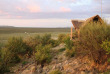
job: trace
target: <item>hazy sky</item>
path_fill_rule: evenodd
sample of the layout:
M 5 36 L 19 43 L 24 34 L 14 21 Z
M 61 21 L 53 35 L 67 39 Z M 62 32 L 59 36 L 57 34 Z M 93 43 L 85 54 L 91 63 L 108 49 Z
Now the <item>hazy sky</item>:
M 101 0 L 0 0 L 0 25 L 7 25 L 21 27 L 68 27 L 72 26 L 71 21 L 71 19 L 84 19 L 93 16 L 97 14 L 101 15 Z M 110 16 L 110 0 L 103 0 L 102 4 L 103 4 L 102 8 L 103 12 L 103 18 L 107 19 L 109 22 Z

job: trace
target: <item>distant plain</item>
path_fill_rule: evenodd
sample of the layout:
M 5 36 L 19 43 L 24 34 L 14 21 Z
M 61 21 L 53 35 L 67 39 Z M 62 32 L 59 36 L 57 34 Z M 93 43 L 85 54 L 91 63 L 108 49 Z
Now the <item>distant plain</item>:
M 8 28 L 4 27 L 6 28 L 2 27 L 0 29 L 0 42 L 6 42 L 9 38 L 14 37 L 23 37 L 24 38 L 30 36 L 41 35 L 41 36 L 47 33 L 47 34 L 51 34 L 52 36 L 52 38 L 57 39 L 58 35 L 61 34 L 70 34 L 70 28 L 20 28 L 14 27 Z

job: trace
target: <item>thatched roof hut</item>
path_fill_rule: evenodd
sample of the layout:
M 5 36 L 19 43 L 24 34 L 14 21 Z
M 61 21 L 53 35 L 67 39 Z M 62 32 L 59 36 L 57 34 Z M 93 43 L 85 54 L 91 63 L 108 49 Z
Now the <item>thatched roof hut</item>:
M 90 18 L 89 17 L 86 21 L 84 20 L 72 20 L 72 23 L 75 29 L 76 30 L 80 29 L 81 26 L 85 25 L 90 22 L 98 22 L 103 23 L 103 21 L 99 15 L 95 15 L 97 16 L 94 16 Z

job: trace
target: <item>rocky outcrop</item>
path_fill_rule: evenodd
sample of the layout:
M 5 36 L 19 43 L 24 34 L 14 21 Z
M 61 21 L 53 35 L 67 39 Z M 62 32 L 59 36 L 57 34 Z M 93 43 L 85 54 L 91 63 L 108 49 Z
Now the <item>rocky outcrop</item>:
M 34 74 L 36 69 L 35 65 L 33 65 L 35 64 L 31 65 L 27 68 L 24 70 L 22 70 L 24 71 L 20 73 L 23 74 Z

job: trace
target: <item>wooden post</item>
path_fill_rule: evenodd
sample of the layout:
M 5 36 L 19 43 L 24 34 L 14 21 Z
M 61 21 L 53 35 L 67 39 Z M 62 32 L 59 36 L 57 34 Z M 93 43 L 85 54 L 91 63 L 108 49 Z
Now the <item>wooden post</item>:
M 72 39 L 72 30 L 73 28 L 71 26 L 71 41 Z

